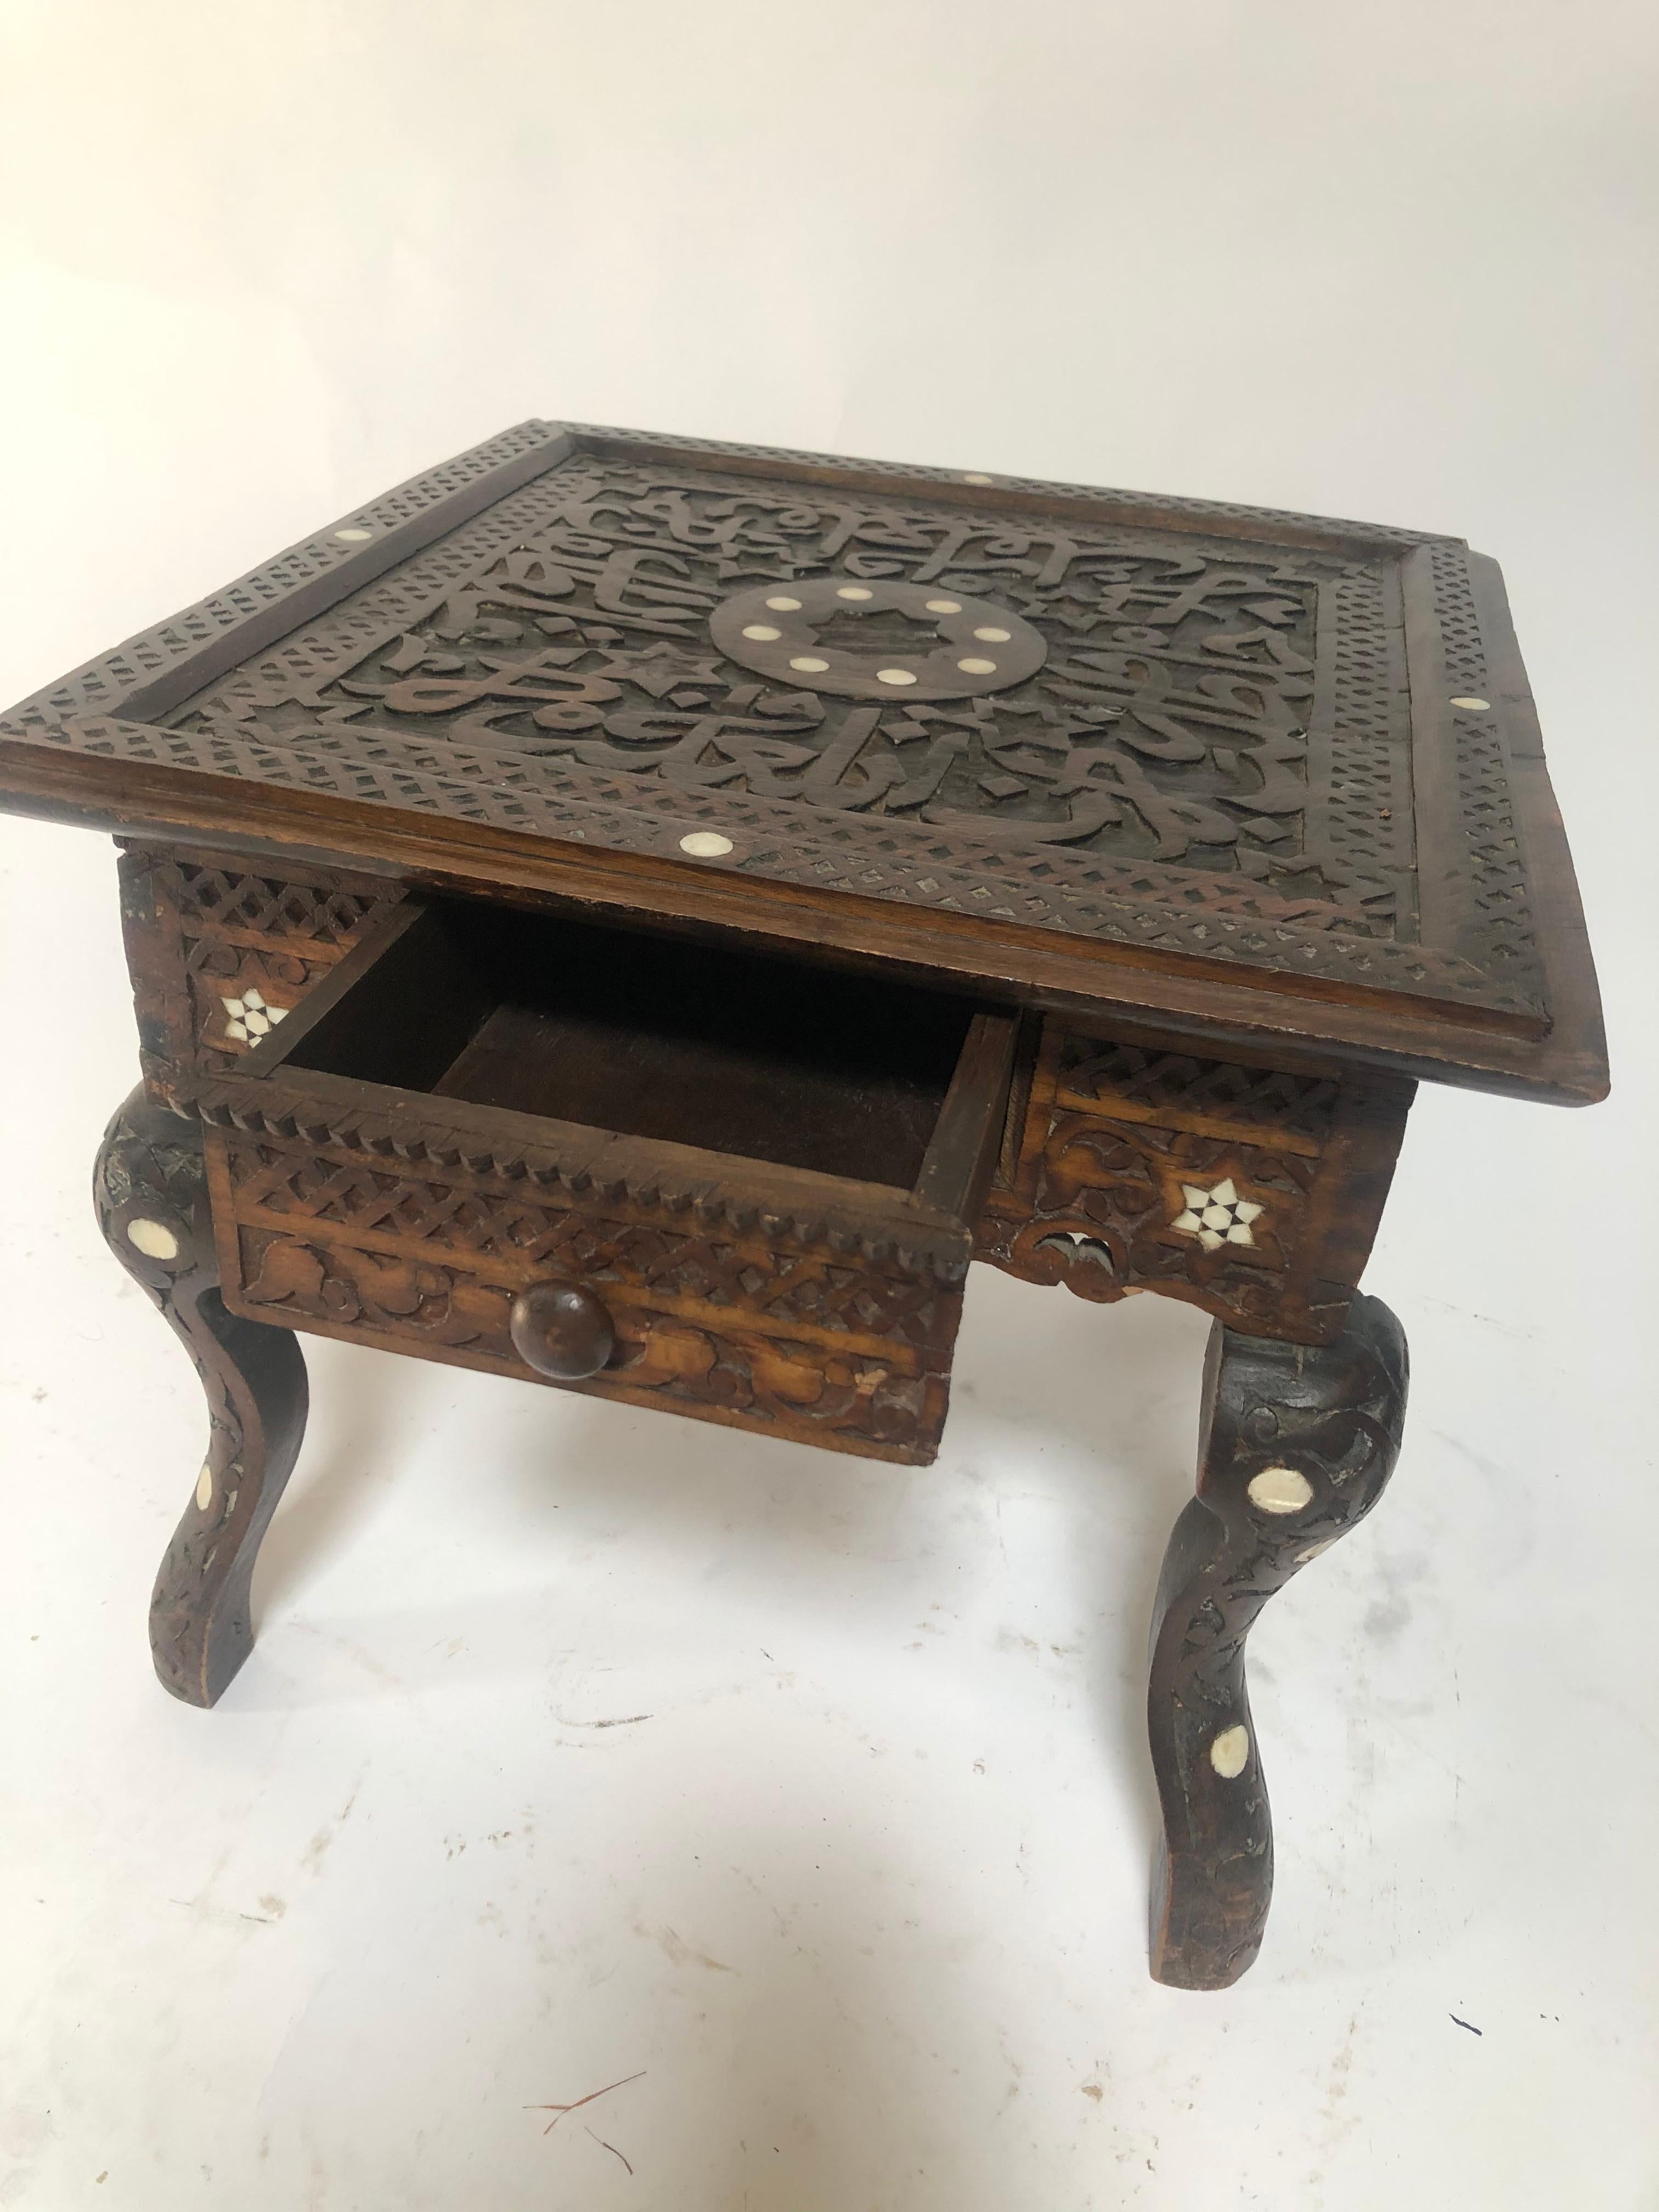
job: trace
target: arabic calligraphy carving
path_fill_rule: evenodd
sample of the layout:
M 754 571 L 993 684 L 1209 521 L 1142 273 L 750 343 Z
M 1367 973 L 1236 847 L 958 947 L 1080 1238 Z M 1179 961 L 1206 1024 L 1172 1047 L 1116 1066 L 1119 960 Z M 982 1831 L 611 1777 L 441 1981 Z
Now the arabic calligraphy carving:
M 5 737 L 131 768 L 240 780 L 259 787 L 256 814 L 282 819 L 288 793 L 405 816 L 418 840 L 442 823 L 668 860 L 678 867 L 690 834 L 717 848 L 736 879 L 954 913 L 1164 955 L 1547 1018 L 1522 810 L 1512 795 L 1507 710 L 1447 729 L 1446 696 L 1490 695 L 1470 556 L 1460 540 L 1156 495 L 1105 491 L 588 427 L 524 423 L 369 504 L 360 527 L 317 535 L 24 701 L 0 720 Z M 836 659 L 884 641 L 894 608 L 850 601 L 784 661 L 823 659 L 823 670 L 750 665 L 817 592 L 906 591 L 992 609 L 954 680 L 970 689 L 925 696 L 920 662 L 963 641 L 898 624 L 909 651 Z M 369 538 L 457 513 L 405 559 L 330 576 Z M 485 687 L 461 708 L 431 690 L 415 714 L 387 703 L 404 675 Z M 715 635 L 721 608 L 757 592 L 769 607 L 730 653 Z M 1005 686 L 1011 649 L 1028 623 L 1043 659 Z M 581 745 L 605 744 L 627 765 L 592 766 Z
M 378 762 L 499 785 L 534 763 L 700 794 L 716 792 L 994 835 L 1000 851 L 1033 861 L 1067 854 L 1193 870 L 1200 884 L 1243 881 L 1363 938 L 1392 935 L 1410 825 L 1386 803 L 1399 767 L 1382 662 L 1338 671 L 1362 709 L 1346 737 L 1313 733 L 1318 594 L 1359 573 L 1332 556 L 1199 544 L 1113 525 L 1029 530 L 962 509 L 589 460 L 568 465 L 516 496 L 516 538 L 374 626 L 341 614 L 191 702 L 173 725 L 274 749 L 374 743 Z M 1322 789 L 1310 789 L 1310 756 L 1336 743 L 1368 755 L 1370 782 L 1345 776 L 1334 835 Z

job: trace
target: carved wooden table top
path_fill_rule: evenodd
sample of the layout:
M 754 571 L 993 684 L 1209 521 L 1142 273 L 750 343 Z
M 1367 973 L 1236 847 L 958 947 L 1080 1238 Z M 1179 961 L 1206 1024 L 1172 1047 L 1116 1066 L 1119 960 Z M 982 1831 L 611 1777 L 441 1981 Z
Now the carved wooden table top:
M 1272 1042 L 1291 1059 L 1322 1046 L 1414 1076 L 1580 1102 L 1606 1088 L 1599 1011 L 1575 888 L 1498 568 L 1455 538 L 1206 503 L 528 422 L 386 495 L 37 696 L 0 720 L 0 789 L 10 805 L 96 825 L 343 860 L 443 885 L 527 888 L 914 963 L 1019 1004 L 1152 1017 L 1164 1030 Z
M 1607 1088 L 1599 1003 L 1571 867 L 1497 567 L 1456 539 L 1238 507 L 530 422 L 414 480 L 0 716 L 0 801 L 115 833 L 143 1082 L 109 1123 L 94 1181 L 103 1234 L 191 1352 L 209 1399 L 210 1443 L 155 1587 L 151 1650 L 169 1691 L 210 1706 L 252 1650 L 251 1576 L 306 1425 L 302 1331 L 899 1463 L 937 1452 L 972 1260 L 1102 1305 L 1150 1291 L 1210 1315 L 1195 1496 L 1176 1525 L 1156 1602 L 1147 1715 L 1164 1826 L 1152 1906 L 1152 1972 L 1194 1989 L 1236 1980 L 1262 1941 L 1273 1849 L 1243 1654 L 1261 1606 L 1377 1503 L 1399 1453 L 1408 1376 L 1401 1324 L 1361 1284 L 1419 1079 L 1580 1103 Z

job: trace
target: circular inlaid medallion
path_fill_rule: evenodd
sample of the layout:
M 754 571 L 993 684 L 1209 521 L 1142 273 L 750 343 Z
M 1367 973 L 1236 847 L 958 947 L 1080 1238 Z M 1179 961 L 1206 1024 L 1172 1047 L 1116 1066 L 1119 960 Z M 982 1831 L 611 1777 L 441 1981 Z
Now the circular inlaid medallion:
M 832 696 L 871 700 L 903 697 L 913 702 L 978 696 L 1022 683 L 1044 665 L 1048 643 L 1031 623 L 994 602 L 942 595 L 938 588 L 887 579 L 856 584 L 833 577 L 794 581 L 786 592 L 765 585 L 738 593 L 714 610 L 709 624 L 713 642 L 728 659 L 776 682 Z

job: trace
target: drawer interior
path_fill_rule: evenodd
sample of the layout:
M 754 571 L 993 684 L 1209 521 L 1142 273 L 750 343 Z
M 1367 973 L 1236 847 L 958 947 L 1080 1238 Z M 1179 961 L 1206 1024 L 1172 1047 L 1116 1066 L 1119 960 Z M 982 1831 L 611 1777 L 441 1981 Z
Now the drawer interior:
M 435 901 L 399 916 L 338 970 L 337 982 L 247 1060 L 249 1075 L 267 1064 L 689 1146 L 908 1191 L 937 1182 L 940 1151 L 961 1152 L 964 1118 L 994 1138 L 1006 1088 L 1013 1025 L 1006 1016 L 978 1014 L 965 1002 L 868 975 L 842 975 L 741 951 L 718 949 L 497 907 Z

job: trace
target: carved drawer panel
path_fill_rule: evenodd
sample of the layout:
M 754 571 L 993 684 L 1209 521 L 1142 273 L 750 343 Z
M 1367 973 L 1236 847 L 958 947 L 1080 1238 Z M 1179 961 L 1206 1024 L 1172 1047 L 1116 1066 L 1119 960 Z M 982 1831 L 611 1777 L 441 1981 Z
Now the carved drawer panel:
M 1043 1026 L 1016 1155 L 988 1198 L 976 1255 L 1033 1282 L 1065 1285 L 1078 1295 L 1103 1304 L 1151 1289 L 1191 1302 L 1246 1334 L 1323 1343 L 1338 1336 L 1380 1220 L 1414 1085 L 1395 1076 L 1293 1073 L 1196 1057 L 1177 1049 L 1081 1036 L 1052 1018 Z
M 198 1082 L 227 1305 L 252 1317 L 902 1462 L 931 1460 L 941 1430 L 972 1235 L 1004 1120 L 1015 1028 L 1012 1018 L 912 991 L 486 908 L 421 908 L 412 901 L 365 939 L 295 1016 L 222 1079 Z M 575 1300 L 592 1335 L 587 1364 L 534 1334 L 537 1300 Z

